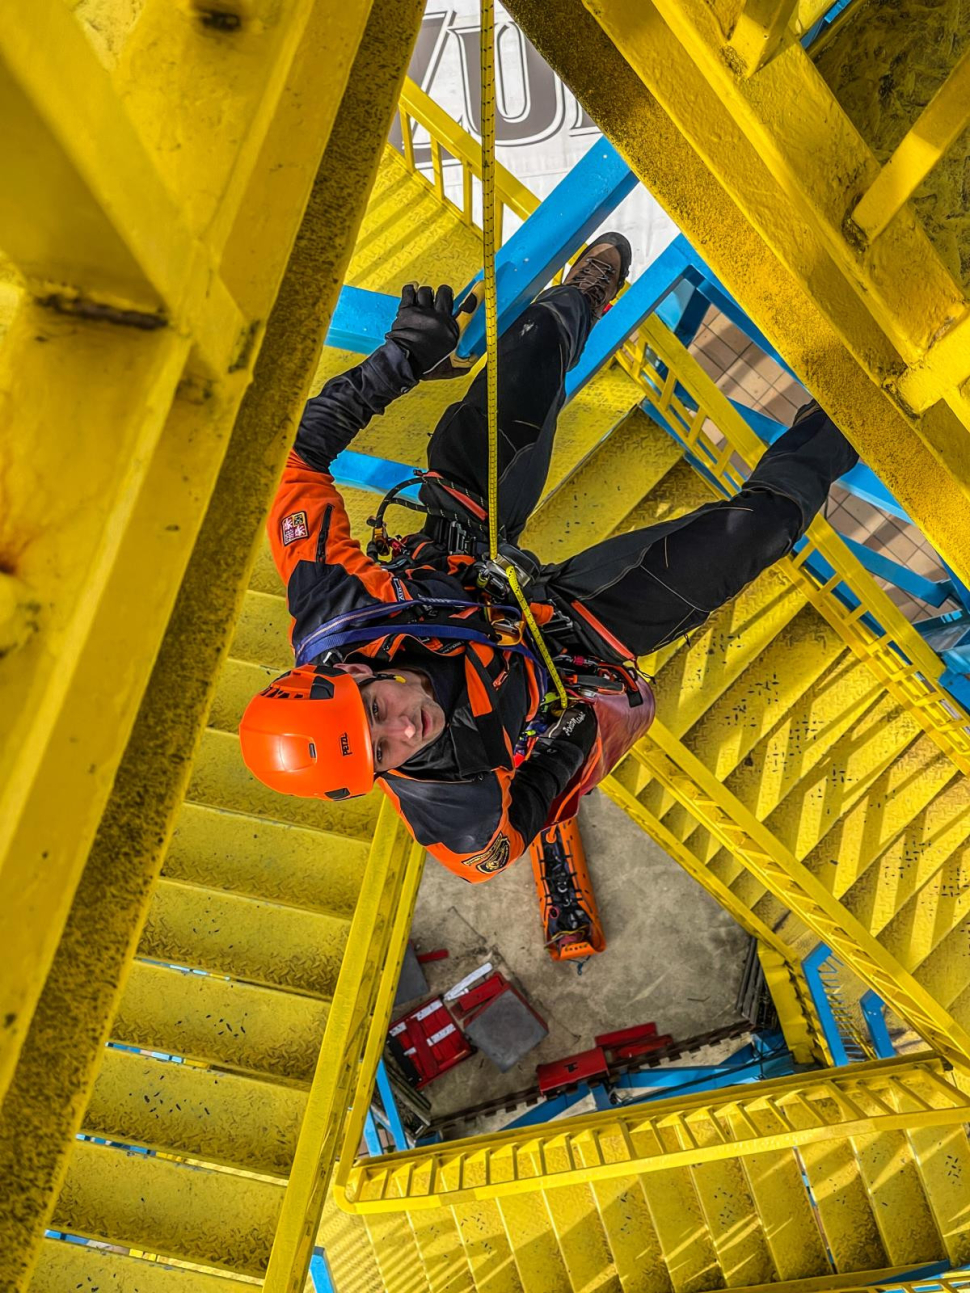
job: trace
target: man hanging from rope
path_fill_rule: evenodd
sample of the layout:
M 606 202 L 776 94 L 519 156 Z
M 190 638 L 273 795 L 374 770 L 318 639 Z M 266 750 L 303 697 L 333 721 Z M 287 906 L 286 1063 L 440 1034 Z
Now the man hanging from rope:
M 558 564 L 544 565 L 516 545 L 546 481 L 567 370 L 577 363 L 591 328 L 627 278 L 631 247 L 620 234 L 599 237 L 559 286 L 543 292 L 505 333 L 499 343 L 498 446 L 500 558 L 489 562 L 486 507 L 488 450 L 485 373 L 478 374 L 463 399 L 447 408 L 431 438 L 419 496 L 426 518 L 421 530 L 400 540 L 386 538 L 380 517 L 368 556 L 352 537 L 346 510 L 329 472 L 334 459 L 376 415 L 422 380 L 447 370 L 458 336 L 451 289 L 407 286 L 385 344 L 308 401 L 267 526 L 274 558 L 286 587 L 297 667 L 251 701 L 240 726 L 243 757 L 254 775 L 282 793 L 340 799 L 368 792 L 376 779 L 420 844 L 467 881 L 485 881 L 520 855 L 544 825 L 576 813 L 577 802 L 644 733 L 653 715 L 653 696 L 632 661 L 690 632 L 793 546 L 823 504 L 832 481 L 854 466 L 858 455 L 818 406 L 810 403 L 762 458 L 741 493 L 667 522 L 615 536 Z M 550 679 L 503 576 L 512 561 L 570 699 L 566 710 L 550 702 Z

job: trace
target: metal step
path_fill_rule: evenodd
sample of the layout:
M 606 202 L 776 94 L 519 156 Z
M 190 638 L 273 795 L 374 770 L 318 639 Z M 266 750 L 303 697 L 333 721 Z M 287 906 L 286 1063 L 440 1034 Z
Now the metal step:
M 964 850 L 970 826 L 970 784 L 958 774 L 953 781 L 927 805 L 889 845 L 877 860 L 844 896 L 845 905 L 874 933 L 879 934 L 904 913 L 923 887 L 933 882 L 950 858 Z
M 197 968 L 268 986 L 296 991 L 325 999 L 333 994 L 350 924 L 344 919 L 162 878 L 153 897 L 138 951 L 145 958 Z
M 531 518 L 523 536 L 523 545 L 538 552 L 544 561 L 561 561 L 603 540 L 615 532 L 619 524 L 682 458 L 676 442 L 659 432 L 642 411 L 634 405 L 614 428 L 601 421 L 602 437 L 592 449 L 546 497 Z M 629 400 L 636 404 L 641 393 L 625 373 Z M 563 432 L 557 429 L 557 443 Z
M 294 827 L 254 816 L 209 808 L 201 804 L 184 803 L 164 862 L 164 877 L 325 913 L 346 919 L 352 916 L 369 848 L 366 841 Z
M 279 1184 L 222 1171 L 202 1169 L 159 1158 L 79 1141 L 75 1146 L 52 1222 L 52 1228 L 237 1274 L 261 1277 L 268 1261 L 284 1191 Z
M 138 961 L 134 961 L 111 1032 L 112 1041 L 141 1048 L 188 1057 L 196 1061 L 300 1084 L 311 1082 L 327 1020 L 328 1004 L 318 999 Z
M 218 677 L 212 707 L 208 716 L 208 727 L 236 736 L 245 710 L 252 698 L 272 683 L 285 670 L 279 667 L 270 667 L 229 658 L 224 661 Z M 292 665 L 292 657 L 286 667 Z
M 373 834 L 381 797 L 379 792 L 337 803 L 329 801 L 280 795 L 265 786 L 249 773 L 242 761 L 237 736 L 209 728 L 204 733 L 200 749 L 194 765 L 186 798 L 190 801 L 332 833 L 344 833 L 356 839 L 369 839 Z
M 913 722 L 888 696 L 883 695 L 837 742 L 829 754 L 794 785 L 776 808 L 765 816 L 764 823 L 776 838 L 800 860 L 810 852 L 881 774 L 892 760 L 916 738 Z M 744 901 L 751 901 L 751 882 L 740 876 L 732 887 Z M 710 865 L 723 878 L 717 860 Z
M 293 652 L 290 640 L 290 628 L 292 621 L 281 584 L 275 595 L 251 590 L 246 591 L 229 650 L 229 658 L 252 664 L 267 666 L 282 672 L 292 666 Z
M 84 1134 L 285 1179 L 289 1173 L 306 1104 L 306 1093 L 296 1088 L 110 1048 L 106 1051 L 82 1125 Z
M 65 1241 L 47 1239 L 43 1243 L 38 1264 L 29 1287 L 31 1293 L 72 1293 L 76 1290 L 88 1293 L 109 1289 L 111 1293 L 255 1293 L 252 1283 L 195 1270 L 191 1271 L 121 1254 L 106 1247 L 91 1247 Z

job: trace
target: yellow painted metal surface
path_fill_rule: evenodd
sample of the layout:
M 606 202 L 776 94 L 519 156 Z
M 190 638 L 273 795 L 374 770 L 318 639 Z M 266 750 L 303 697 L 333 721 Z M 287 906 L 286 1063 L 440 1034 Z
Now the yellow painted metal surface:
M 181 809 L 164 865 L 165 877 L 345 917 L 352 915 L 367 854 L 367 844 L 342 834 L 321 838 L 321 834 L 244 814 L 229 813 L 187 802 Z
M 56 1223 L 207 1269 L 184 1276 L 110 1253 L 43 1247 L 33 1286 L 53 1289 L 63 1274 L 161 1293 L 180 1285 L 206 1292 L 218 1267 L 300 1293 L 348 1106 L 337 1194 L 357 1190 L 366 1221 L 328 1209 L 322 1224 L 334 1273 L 356 1292 L 576 1289 L 693 1293 L 719 1285 L 833 1287 L 822 1239 L 840 1271 L 863 1271 L 871 1285 L 908 1260 L 966 1260 L 965 1189 L 953 1177 L 968 1162 L 966 1100 L 936 1069 L 904 1062 L 744 1089 L 724 1104 L 667 1100 L 644 1115 L 610 1113 L 513 1138 L 488 1138 L 351 1172 L 421 867 L 399 830 L 381 832 L 367 860 L 377 801 L 334 807 L 269 797 L 242 769 L 233 731 L 247 696 L 288 659 L 286 608 L 263 549 L 244 597 L 237 571 L 229 600 L 239 612 L 231 642 L 224 602 L 192 721 L 215 699 L 155 895 L 145 906 L 185 773 L 165 781 L 153 855 L 121 916 L 120 988 L 103 994 L 91 1016 L 103 1021 L 120 996 L 112 1039 L 186 1057 L 187 1066 L 108 1051 L 87 1107 L 58 1124 L 200 1160 L 202 1170 L 82 1144 L 51 1166 L 33 1215 L 46 1221 L 58 1171 L 67 1171 Z M 640 755 L 619 768 L 607 791 L 758 936 L 789 1043 L 804 1060 L 819 1056 L 818 1025 L 796 965 L 806 939 L 820 935 L 874 968 L 871 981 L 931 1037 L 957 1057 L 965 1051 L 970 976 L 956 952 L 968 929 L 961 774 L 970 770 L 966 717 L 945 708 L 938 664 L 822 525 L 810 537 L 889 632 L 872 635 L 794 562 L 764 578 L 708 626 L 698 646 L 668 649 L 658 661 L 664 765 Z M 119 6 L 80 6 L 82 33 L 102 70 L 98 94 L 126 93 L 141 164 L 181 195 L 168 244 L 217 250 L 224 289 L 203 309 L 193 280 L 181 298 L 161 268 L 131 261 L 153 291 L 136 302 L 179 315 L 176 344 L 162 328 L 142 336 L 145 372 L 204 374 L 225 363 L 230 318 L 249 320 L 275 289 L 273 265 L 254 264 L 245 233 L 258 225 L 271 165 L 289 159 L 274 200 L 282 207 L 307 157 L 292 86 L 308 73 L 316 6 L 309 0 L 250 5 L 237 43 L 194 44 L 160 0 L 146 0 L 138 22 Z M 750 465 L 755 446 L 737 416 L 660 325 L 652 324 L 564 416 L 548 494 L 528 536 L 548 556 L 698 504 L 711 494 L 631 406 L 644 395 L 684 425 L 692 446 L 734 484 L 728 454 L 705 438 L 710 415 Z M 403 99 L 405 159 L 386 153 L 348 281 L 388 292 L 413 277 L 466 279 L 479 263 L 468 198 L 481 164 L 473 143 L 409 84 Z M 721 3 L 713 6 L 739 64 L 753 80 L 789 59 L 790 33 L 813 20 L 811 4 Z M 367 449 L 404 461 L 420 461 L 424 433 L 456 392 L 431 386 L 368 434 Z M 370 62 L 389 40 L 384 89 L 399 77 L 418 6 L 377 1 L 363 40 Z M 212 118 L 159 114 L 187 80 L 223 94 L 223 116 L 241 140 L 238 157 L 211 156 Z M 703 413 L 693 419 L 652 370 L 646 342 L 696 396 Z M 107 267 L 127 264 L 111 238 L 138 248 L 139 229 L 123 220 L 93 241 Z M 367 94 L 363 77 L 349 74 L 341 145 L 350 146 Z M 441 146 L 465 166 L 464 206 L 443 201 Z M 432 130 L 435 185 L 413 173 L 413 123 Z M 138 411 L 124 434 L 163 440 L 168 423 Z M 18 583 L 9 635 L 22 646 L 33 634 Z M 7 338 L 36 321 L 16 288 Z M 506 175 L 504 202 L 521 216 L 535 201 Z M 312 358 L 307 347 L 282 372 L 302 388 Z M 261 485 L 268 487 L 283 443 L 262 452 Z M 830 679 L 865 680 L 858 705 Z M 265 420 L 272 390 L 257 371 L 258 409 Z M 326 352 L 317 381 L 353 358 Z M 158 634 L 171 605 L 152 588 Z M 279 360 L 282 332 L 267 328 L 267 354 Z M 77 1089 L 90 1087 L 92 1059 L 78 1067 Z M 391 10 L 412 28 L 387 37 Z M 147 958 L 173 960 L 203 974 L 152 965 Z M 226 523 L 213 523 L 204 536 L 226 543 Z M 315 211 L 333 213 L 337 180 Z M 349 498 L 356 526 L 371 502 Z M 187 403 L 213 417 L 194 385 Z M 616 463 L 636 460 L 616 491 Z M 123 974 L 147 910 L 135 965 Z M 811 1180 L 821 1231 L 800 1174 Z M 226 435 L 235 406 L 223 395 Z M 822 856 L 837 843 L 837 868 Z
M 0 1065 L 4 1100 L 0 1178 L 0 1284 L 23 1289 L 57 1204 L 63 1225 L 151 1253 L 191 1249 L 203 1263 L 264 1275 L 282 1189 L 223 1171 L 196 1172 L 141 1155 L 86 1167 L 88 1150 L 75 1144 L 113 1013 L 123 1040 L 293 1083 L 311 1079 L 327 1017 L 326 1005 L 299 994 L 139 965 L 128 973 L 247 576 L 256 537 L 319 352 L 420 19 L 417 0 L 357 0 L 340 7 L 304 0 L 240 6 L 237 22 L 197 5 L 145 0 L 137 15 L 125 4 L 43 5 L 6 23 L 0 58 L 11 175 L 36 145 L 38 183 L 22 191 L 62 221 L 76 216 L 69 239 L 50 236 L 45 264 L 30 250 L 30 228 L 46 229 L 40 214 L 0 203 L 0 242 L 22 267 L 0 345 L 5 398 L 16 397 L 15 434 L 5 442 L 4 571 L 5 651 L 0 670 L 5 715 L 0 886 L 10 927 L 0 1001 L 7 1019 Z M 275 904 L 309 892 L 305 842 L 295 877 L 264 895 L 253 849 L 221 902 Z M 231 804 L 242 773 L 216 734 L 214 763 L 203 756 L 195 793 L 208 810 Z M 341 863 L 335 889 L 342 919 L 356 898 L 353 874 Z M 206 874 L 165 881 L 185 890 L 219 876 L 215 859 Z M 210 1217 L 259 1239 L 233 1246 Z M 319 962 L 316 985 L 330 993 L 336 974 Z M 211 1200 L 189 1204 L 199 1182 L 214 1183 Z M 371 834 L 374 810 L 363 808 L 359 838 Z M 222 971 L 235 969 L 223 930 Z M 110 213 L 107 226 L 84 220 L 95 209 Z M 150 196 L 161 186 L 178 218 Z M 313 902 L 306 920 L 334 920 Z M 49 807 L 57 786 L 57 830 Z
M 101 1249 L 48 1240 L 43 1243 L 36 1271 L 30 1286 L 31 1293 L 62 1293 L 66 1290 L 111 1288 L 112 1293 L 253 1293 L 253 1283 L 202 1272 L 186 1270 Z
M 932 1057 L 917 1062 L 901 1058 L 763 1082 L 754 1091 L 741 1087 L 712 1101 L 704 1094 L 562 1120 L 554 1124 L 471 1138 L 462 1143 L 460 1155 L 447 1145 L 390 1155 L 377 1162 L 361 1161 L 349 1175 L 345 1190 L 337 1197 L 342 1207 L 365 1214 L 437 1207 L 568 1185 L 579 1180 L 588 1182 L 724 1161 L 759 1153 L 917 1126 L 947 1126 L 965 1122 L 970 1105 L 959 1089 L 945 1080 L 942 1062 Z M 600 1153 L 595 1166 L 577 1168 L 570 1145 L 616 1132 L 619 1127 L 627 1157 L 610 1162 Z M 517 1157 L 537 1141 L 544 1148 L 543 1173 L 520 1172 Z M 745 1114 L 749 1101 L 754 1109 L 767 1103 L 778 1123 L 773 1130 L 761 1129 Z M 899 1084 L 914 1095 L 914 1108 L 902 1114 L 888 1099 Z M 409 1186 L 404 1199 L 391 1185 L 391 1176 L 407 1168 Z M 489 1171 L 491 1161 L 505 1164 L 506 1171 Z M 437 1168 L 431 1173 L 419 1169 L 431 1163 Z
M 320 998 L 331 998 L 347 942 L 348 922 L 324 915 L 162 878 L 152 899 L 138 951 L 144 958 L 206 970 L 213 974 L 233 973 L 237 978 L 271 987 L 282 987 Z
M 96 1239 L 110 1236 L 119 1244 L 247 1275 L 261 1275 L 265 1268 L 283 1196 L 280 1183 L 195 1167 L 78 1141 L 54 1215 L 54 1228 Z
M 133 965 L 111 1029 L 111 1040 L 152 1051 L 178 1055 L 203 1063 L 302 1085 L 310 1083 L 330 1009 L 325 1001 L 214 976 L 198 975 L 137 960 Z
M 185 1064 L 175 1064 L 113 1049 L 107 1051 L 84 1117 L 85 1134 L 142 1146 L 286 1179 L 288 1175 L 306 1105 L 306 1093 L 300 1089 Z
M 901 376 L 922 373 L 966 309 L 962 290 L 941 263 L 911 210 L 903 210 L 868 254 L 857 251 L 842 233 L 843 218 L 880 166 L 795 40 L 786 36 L 775 58 L 753 76 L 741 76 L 728 33 L 712 6 L 669 0 L 655 7 L 632 0 L 591 0 L 586 7 L 569 0 L 513 0 L 509 10 L 704 256 L 709 265 L 837 419 L 924 530 L 961 572 L 967 568 L 967 507 L 970 458 L 961 385 L 967 372 L 934 375 L 931 396 L 920 394 L 919 414 Z M 885 6 L 886 22 L 896 23 L 902 59 L 919 23 Z M 955 61 L 959 47 L 939 40 L 936 64 Z M 881 81 L 876 69 L 860 79 L 875 88 Z M 881 7 L 863 6 L 862 22 Z

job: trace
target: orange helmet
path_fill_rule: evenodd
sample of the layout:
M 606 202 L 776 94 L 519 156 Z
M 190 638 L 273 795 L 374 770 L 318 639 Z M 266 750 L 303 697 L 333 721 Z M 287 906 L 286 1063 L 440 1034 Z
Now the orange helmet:
M 342 799 L 367 793 L 373 786 L 374 772 L 372 743 L 362 695 L 354 678 L 341 670 L 311 665 L 298 667 L 283 675 L 251 700 L 243 716 L 239 730 L 243 758 L 250 771 L 265 784 L 284 794 Z

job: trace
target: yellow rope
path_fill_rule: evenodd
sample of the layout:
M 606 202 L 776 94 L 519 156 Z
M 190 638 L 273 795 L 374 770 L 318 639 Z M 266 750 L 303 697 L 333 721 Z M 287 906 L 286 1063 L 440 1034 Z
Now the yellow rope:
M 495 268 L 495 216 L 496 194 L 495 157 L 494 33 L 494 0 L 481 0 L 481 94 L 484 274 L 485 295 L 486 365 L 487 414 L 489 442 L 488 492 L 490 558 L 495 561 L 498 555 L 498 489 L 497 432 L 498 423 L 497 370 L 498 331 Z
M 498 555 L 499 508 L 498 503 L 498 382 L 497 367 L 498 337 L 497 298 L 495 271 L 495 219 L 496 195 L 495 150 L 494 39 L 494 0 L 481 0 L 481 93 L 484 270 L 485 299 L 487 411 L 489 447 L 488 494 L 490 558 L 495 561 Z M 506 572 L 509 584 L 554 685 L 562 708 L 568 707 L 568 697 L 518 579 L 515 569 L 510 565 Z

